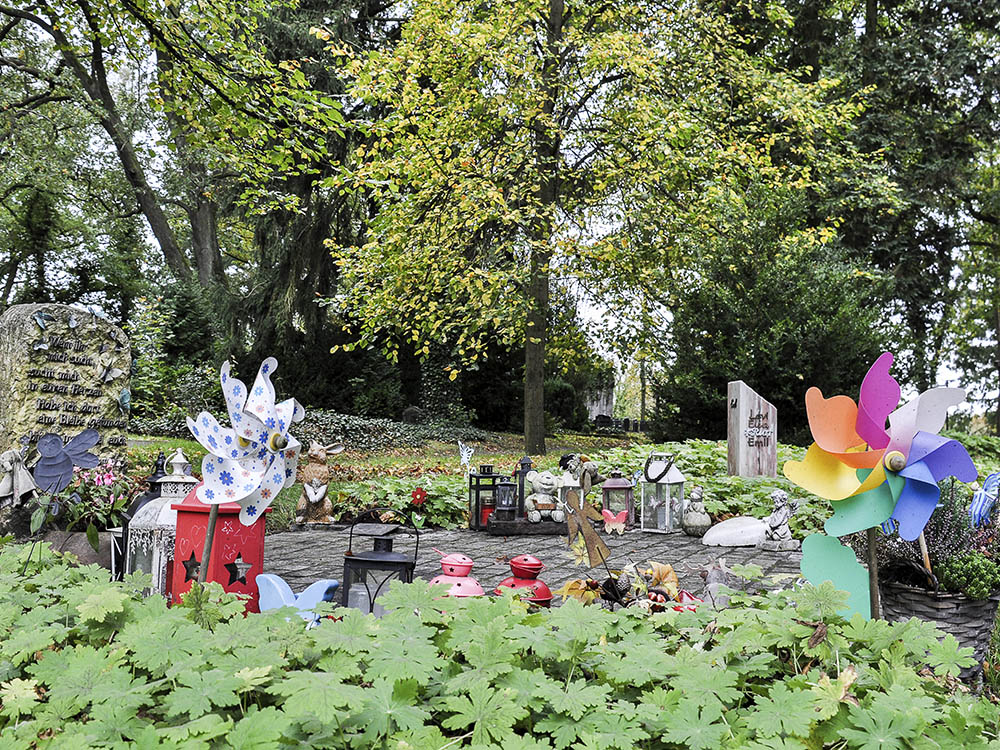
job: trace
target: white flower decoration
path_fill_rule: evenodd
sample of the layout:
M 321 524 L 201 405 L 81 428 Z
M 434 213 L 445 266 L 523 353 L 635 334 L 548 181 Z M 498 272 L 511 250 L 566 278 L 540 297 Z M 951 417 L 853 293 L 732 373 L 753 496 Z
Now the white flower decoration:
M 260 366 L 253 388 L 249 391 L 241 381 L 230 376 L 230 362 L 223 363 L 219 373 L 232 428 L 222 427 L 211 414 L 202 411 L 195 420 L 187 417 L 187 425 L 194 436 L 208 452 L 202 463 L 203 482 L 195 491 L 199 500 L 208 505 L 234 501 L 241 506 L 240 522 L 251 526 L 264 512 L 280 491 L 294 483 L 301 444 L 289 434 L 291 424 L 302 420 L 305 415 L 304 408 L 293 398 L 275 404 L 275 393 L 270 377 L 277 368 L 277 360 L 268 357 Z

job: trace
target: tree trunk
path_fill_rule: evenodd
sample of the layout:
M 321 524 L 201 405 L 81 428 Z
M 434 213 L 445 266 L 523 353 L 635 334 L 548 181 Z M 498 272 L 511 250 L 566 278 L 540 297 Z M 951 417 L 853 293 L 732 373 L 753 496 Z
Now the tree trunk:
M 646 400 L 646 358 L 644 354 L 640 360 L 639 374 L 640 384 L 640 424 L 641 428 L 645 426 L 646 420 L 647 405 Z
M 530 455 L 545 454 L 544 378 L 545 342 L 547 322 L 549 283 L 548 265 L 550 253 L 544 250 L 533 252 L 531 260 L 531 275 L 529 283 L 529 308 L 526 331 L 524 385 L 524 426 L 525 452 Z
M 562 31 L 565 9 L 563 0 L 549 0 L 542 72 L 543 114 L 536 126 L 535 154 L 539 177 L 538 195 L 539 213 L 534 225 L 528 292 L 529 307 L 526 324 L 524 390 L 524 433 L 526 454 L 545 454 L 544 367 L 549 302 L 549 269 L 552 253 L 550 245 L 555 212 L 558 201 L 558 178 L 560 139 L 553 116 L 559 96 Z
M 188 213 L 192 231 L 192 245 L 199 284 L 202 288 L 207 288 L 216 283 L 226 287 L 226 279 L 222 263 L 218 239 L 217 218 L 217 204 L 211 199 L 199 198 L 193 209 L 189 209 Z

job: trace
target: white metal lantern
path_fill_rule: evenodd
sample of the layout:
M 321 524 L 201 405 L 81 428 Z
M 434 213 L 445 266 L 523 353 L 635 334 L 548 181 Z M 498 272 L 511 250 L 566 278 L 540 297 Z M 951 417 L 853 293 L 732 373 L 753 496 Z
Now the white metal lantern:
M 574 491 L 580 495 L 580 483 L 570 471 L 566 471 L 561 475 L 558 491 L 558 496 L 561 508 L 565 508 L 567 504 L 567 496 L 569 492 Z M 584 501 L 581 496 L 580 501 Z
M 641 496 L 640 507 L 640 526 L 643 531 L 662 533 L 670 533 L 683 530 L 681 525 L 686 503 L 684 496 L 684 476 L 675 464 L 673 454 L 651 453 L 647 460 L 639 482 Z
M 129 527 L 125 566 L 126 573 L 143 572 L 152 575 L 152 586 L 150 591 L 166 595 L 169 588 L 168 577 L 174 552 L 177 517 L 177 512 L 170 505 L 182 501 L 194 486 L 198 484 L 198 480 L 185 472 L 189 462 L 179 448 L 169 461 L 171 472 L 160 480 L 161 495 L 140 508 L 130 522 Z

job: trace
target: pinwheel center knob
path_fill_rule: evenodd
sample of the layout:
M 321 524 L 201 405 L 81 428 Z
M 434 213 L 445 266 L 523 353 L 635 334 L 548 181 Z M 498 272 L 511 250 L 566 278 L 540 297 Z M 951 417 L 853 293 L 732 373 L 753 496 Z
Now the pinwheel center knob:
M 241 448 L 245 448 L 251 444 L 251 441 L 246 438 L 242 436 L 237 436 L 237 440 L 238 444 Z
M 273 452 L 277 452 L 287 447 L 288 441 L 286 437 L 280 433 L 275 432 L 270 435 L 268 443 L 269 445 L 269 449 Z
M 884 456 L 884 465 L 892 471 L 897 472 L 901 471 L 906 465 L 906 458 L 902 452 L 898 451 L 891 451 Z

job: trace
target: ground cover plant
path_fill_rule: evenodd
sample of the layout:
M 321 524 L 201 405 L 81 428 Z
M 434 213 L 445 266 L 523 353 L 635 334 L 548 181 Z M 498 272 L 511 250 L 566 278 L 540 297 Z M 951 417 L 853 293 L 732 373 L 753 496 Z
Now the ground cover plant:
M 142 576 L 112 584 L 94 567 L 72 567 L 42 544 L 23 571 L 29 547 L 9 544 L 0 549 L 0 748 L 162 746 L 166 747 L 493 748 L 853 748 L 996 747 L 1000 707 L 967 692 L 953 676 L 971 660 L 955 641 L 926 624 L 847 621 L 835 613 L 846 597 L 828 586 L 756 595 L 734 594 L 731 609 L 646 615 L 630 610 L 611 612 L 569 601 L 556 610 L 535 612 L 512 598 L 440 599 L 441 591 L 422 584 L 396 585 L 384 601 L 391 611 L 381 621 L 341 608 L 313 630 L 286 611 L 243 617 L 241 602 L 210 584 L 168 610 L 161 597 L 141 598 Z

